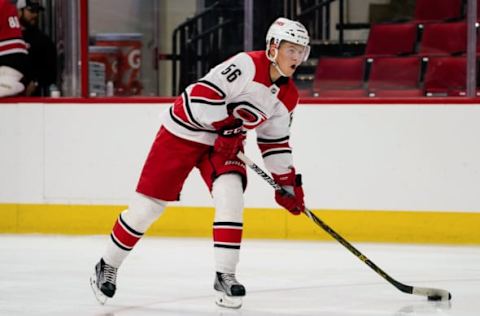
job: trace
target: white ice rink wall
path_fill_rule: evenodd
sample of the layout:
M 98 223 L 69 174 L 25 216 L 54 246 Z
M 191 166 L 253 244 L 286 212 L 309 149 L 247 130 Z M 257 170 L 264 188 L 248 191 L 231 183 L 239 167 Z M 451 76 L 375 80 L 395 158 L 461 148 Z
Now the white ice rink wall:
M 291 140 L 297 170 L 303 174 L 307 205 L 313 210 L 323 210 L 326 217 L 351 229 L 370 231 L 375 224 L 377 233 L 355 239 L 375 240 L 380 228 L 390 232 L 397 225 L 416 227 L 427 235 L 434 225 L 449 238 L 439 241 L 480 243 L 480 106 L 469 104 L 309 104 L 299 106 L 294 117 Z M 141 167 L 160 123 L 160 114 L 169 104 L 76 104 L 0 103 L 0 211 L 6 219 L 0 226 L 0 232 L 48 232 L 97 233 L 92 222 L 103 222 L 102 209 L 114 208 L 101 228 L 101 233 L 111 226 L 111 217 L 126 205 L 134 190 Z M 266 232 L 256 234 L 252 228 L 252 236 L 306 238 L 316 229 L 309 223 L 294 224 L 289 222 L 301 221 L 276 209 L 271 188 L 254 173 L 249 173 L 249 184 L 246 194 L 247 219 L 258 219 L 257 213 L 270 214 L 281 224 L 283 230 L 265 228 L 268 224 L 255 222 L 251 227 L 264 227 Z M 185 185 L 180 202 L 171 204 L 173 210 L 183 210 L 182 221 L 188 220 L 185 214 L 197 214 L 203 210 L 211 216 L 211 199 L 198 174 L 194 172 Z M 246 153 L 262 166 L 253 133 L 248 139 Z M 58 214 L 69 214 L 65 220 L 81 223 L 91 228 L 83 230 L 80 223 L 69 231 Z M 467 231 L 469 236 L 456 236 L 457 231 Z M 436 241 L 424 236 L 419 241 Z M 40 228 L 45 223 L 49 228 Z M 63 230 L 55 226 L 63 225 Z

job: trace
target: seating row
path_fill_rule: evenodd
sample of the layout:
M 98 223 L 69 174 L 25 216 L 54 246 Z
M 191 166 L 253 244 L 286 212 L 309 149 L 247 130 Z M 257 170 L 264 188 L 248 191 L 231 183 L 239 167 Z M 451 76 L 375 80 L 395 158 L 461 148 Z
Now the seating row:
M 411 23 L 376 24 L 371 26 L 365 52 L 365 56 L 375 56 L 394 55 L 398 56 L 411 55 L 429 56 L 450 54 L 451 55 L 460 55 L 465 53 L 467 48 L 467 23 L 463 21 L 461 22 L 453 22 L 431 23 L 418 25 Z M 480 51 L 480 45 L 477 45 L 477 51 Z
M 361 56 L 361 57 L 338 58 L 332 57 L 320 58 L 316 70 L 313 86 L 313 95 L 322 97 L 362 97 L 366 96 L 391 97 L 451 96 L 466 96 L 466 76 L 467 62 L 465 56 L 449 56 L 421 57 L 416 56 L 400 57 L 381 57 L 373 58 Z
M 401 23 L 389 23 L 373 24 L 370 30 L 364 55 L 357 57 L 321 57 L 316 68 L 312 89 L 308 88 L 304 92 L 304 96 L 313 96 L 352 97 L 377 96 L 382 97 L 458 96 L 466 96 L 466 78 L 467 24 L 465 20 L 465 0 L 416 0 L 413 20 Z M 480 40 L 477 40 L 477 55 L 480 55 Z M 477 14 L 480 22 L 480 3 L 478 3 Z

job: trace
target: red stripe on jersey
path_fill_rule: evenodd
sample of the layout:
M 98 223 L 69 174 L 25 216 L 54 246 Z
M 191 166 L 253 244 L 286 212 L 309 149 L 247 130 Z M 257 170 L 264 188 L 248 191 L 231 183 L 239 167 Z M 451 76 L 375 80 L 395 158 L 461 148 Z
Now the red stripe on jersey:
M 237 243 L 241 243 L 242 237 L 242 231 L 244 231 L 240 228 L 233 229 L 229 228 L 214 228 L 213 231 L 213 238 L 215 242 Z
M 198 83 L 196 84 L 195 84 L 190 93 L 189 92 L 190 97 L 200 97 L 209 99 L 214 100 L 223 100 L 222 96 L 216 92 L 216 91 L 209 87 L 203 85 L 199 83 Z
M 186 122 L 190 123 L 187 115 L 185 111 L 184 102 L 184 101 L 181 95 L 175 101 L 173 107 L 173 112 L 175 116 L 176 116 L 183 121 Z
M 133 248 L 140 238 L 131 234 L 127 229 L 122 226 L 119 219 L 118 218 L 114 226 L 112 233 L 114 236 L 120 243 L 129 248 Z
M 272 85 L 272 80 L 271 82 L 269 67 L 271 63 L 266 56 L 264 51 L 254 51 L 246 53 L 252 58 L 255 65 L 255 76 L 253 80 L 266 86 L 269 87 Z
M 289 79 L 288 83 L 285 85 L 280 86 L 280 90 L 278 95 L 278 99 L 285 105 L 289 112 L 292 112 L 298 103 L 299 99 L 299 95 L 298 91 L 296 87 L 291 79 Z
M 24 41 L 19 39 L 15 39 L 17 40 L 0 41 L 0 55 L 12 54 L 15 53 L 27 53 L 27 47 Z

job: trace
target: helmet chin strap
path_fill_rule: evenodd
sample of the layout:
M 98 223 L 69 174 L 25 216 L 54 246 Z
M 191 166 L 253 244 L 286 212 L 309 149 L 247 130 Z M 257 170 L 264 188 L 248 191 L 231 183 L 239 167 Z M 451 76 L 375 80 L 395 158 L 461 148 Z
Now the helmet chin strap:
M 271 61 L 272 64 L 281 76 L 285 77 L 289 77 L 285 74 L 284 74 L 278 65 L 278 62 L 277 64 L 276 59 L 278 54 L 278 50 L 276 47 L 274 50 L 275 53 L 273 57 L 270 56 L 268 51 L 266 51 L 267 58 Z

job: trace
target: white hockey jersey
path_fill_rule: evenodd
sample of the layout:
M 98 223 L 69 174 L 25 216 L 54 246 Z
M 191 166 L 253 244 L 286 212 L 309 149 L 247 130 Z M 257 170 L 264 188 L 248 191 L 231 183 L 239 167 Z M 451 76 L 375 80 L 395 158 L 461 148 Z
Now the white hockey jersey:
M 202 78 L 198 82 L 188 86 L 164 115 L 163 126 L 176 136 L 193 141 L 213 146 L 217 134 L 211 123 L 223 120 L 230 114 L 242 119 L 244 131 L 255 129 L 257 134 L 257 142 L 262 154 L 266 167 L 271 173 L 280 174 L 287 173 L 293 164 L 292 157 L 292 151 L 289 145 L 290 126 L 292 113 L 298 102 L 298 91 L 291 79 L 282 77 L 273 84 L 270 78 L 269 67 L 271 63 L 267 58 L 264 51 L 240 53 L 211 69 L 209 73 Z

